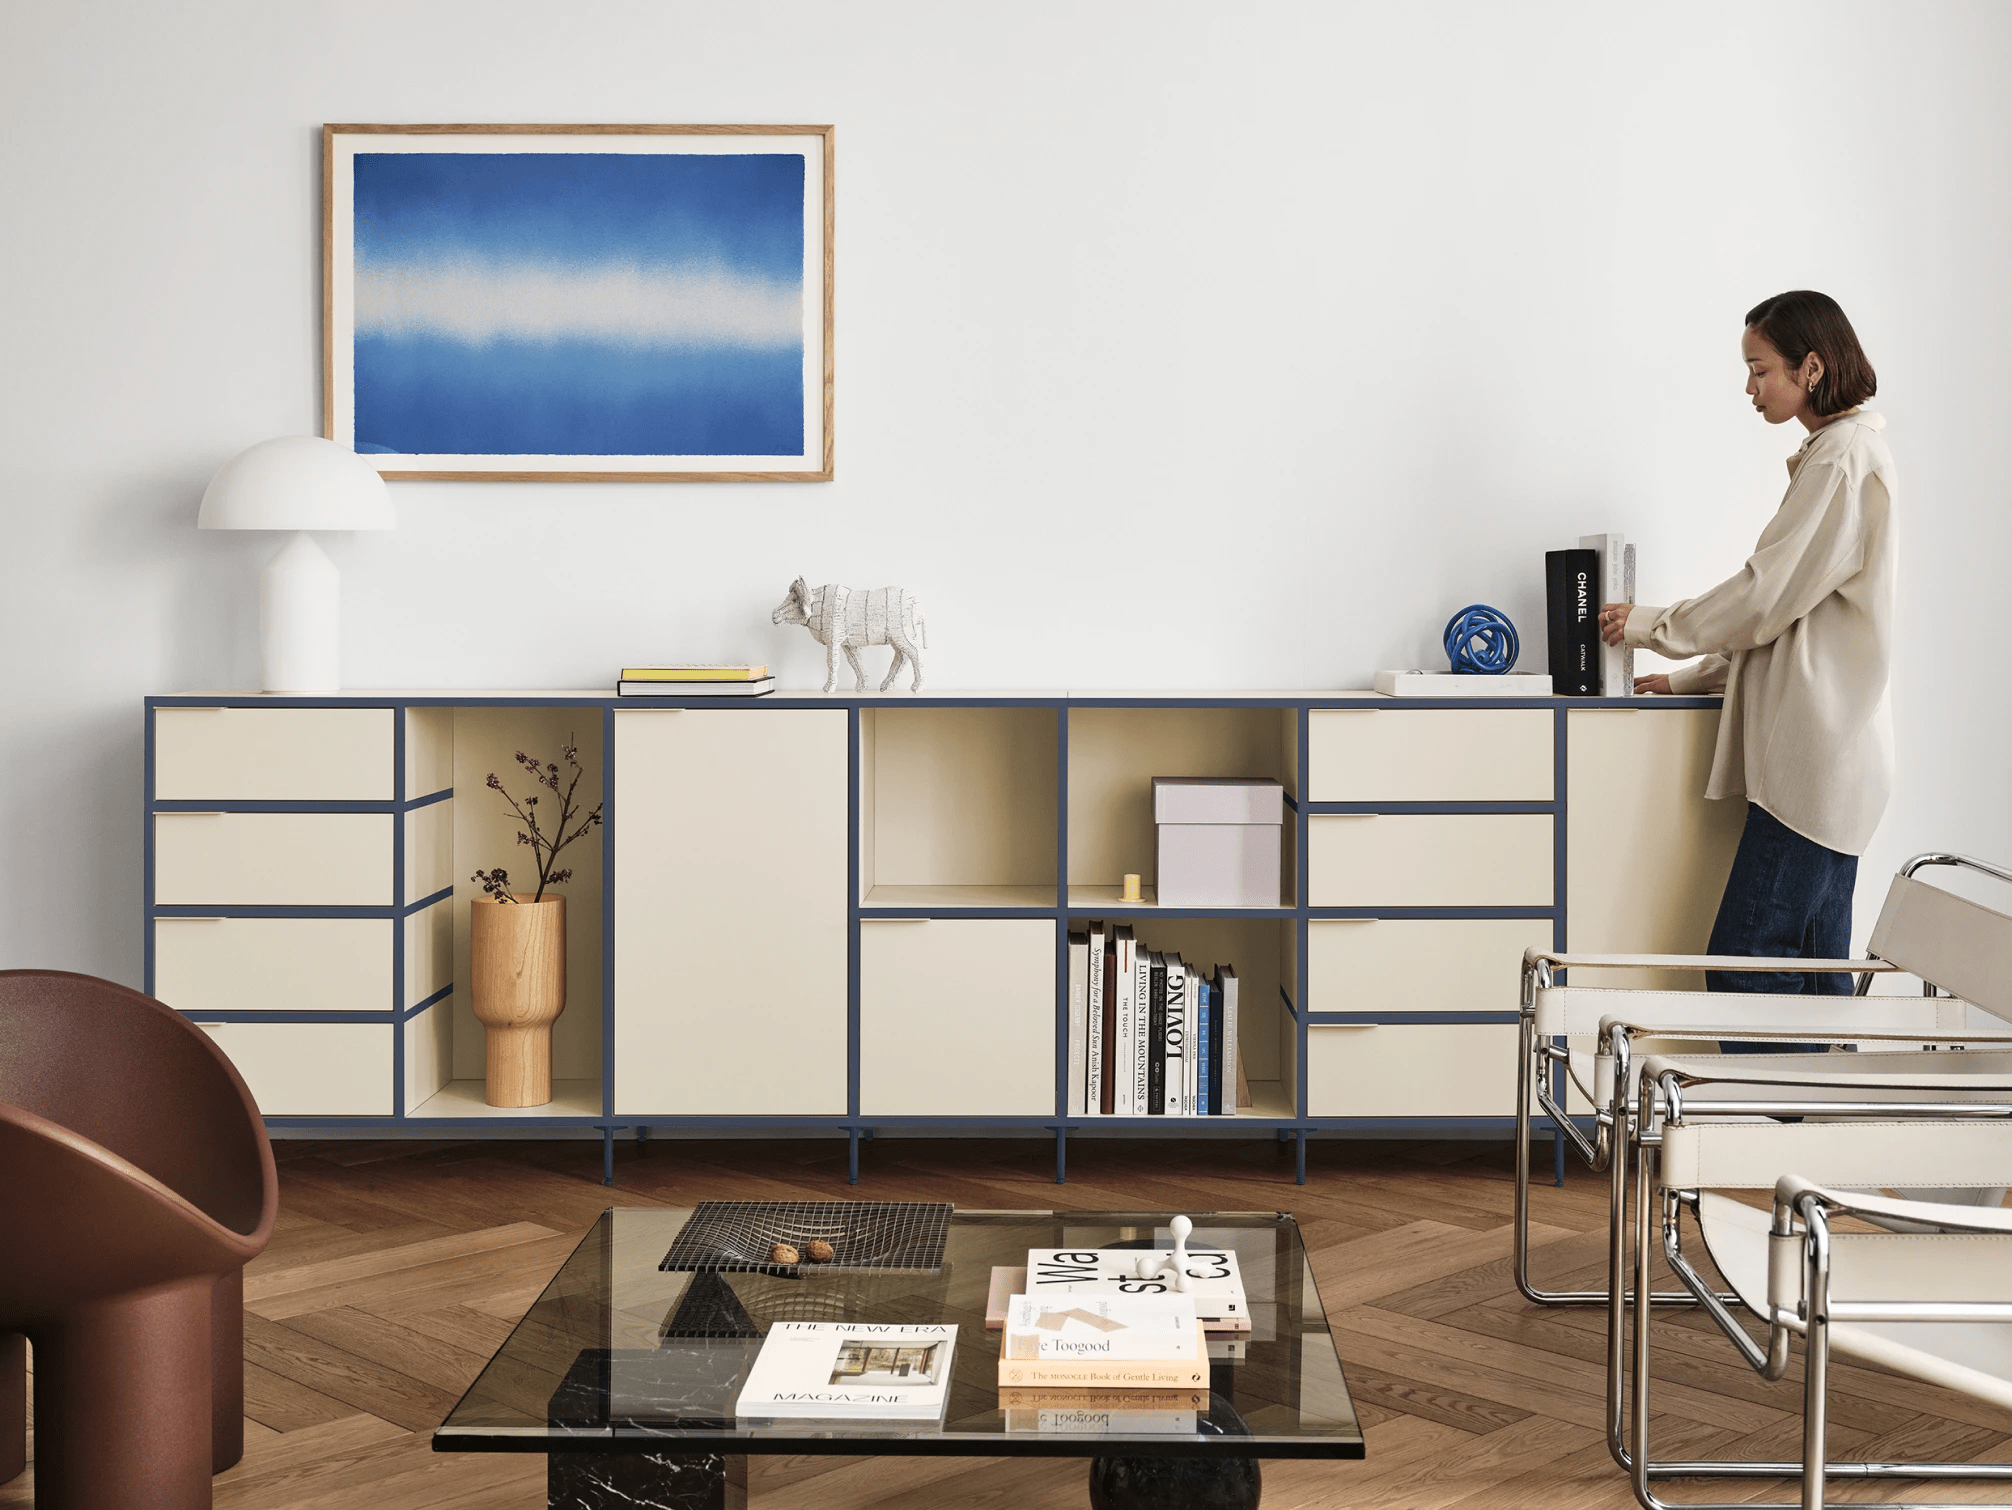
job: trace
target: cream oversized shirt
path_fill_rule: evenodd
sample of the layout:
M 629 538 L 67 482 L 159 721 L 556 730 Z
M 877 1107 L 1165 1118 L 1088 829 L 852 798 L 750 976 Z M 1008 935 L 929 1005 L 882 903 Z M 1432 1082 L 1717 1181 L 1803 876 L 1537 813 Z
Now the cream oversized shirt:
M 1893 630 L 1896 559 L 1893 514 L 1897 482 L 1880 415 L 1860 411 L 1814 430 L 1789 462 L 1790 488 L 1741 572 L 1705 593 L 1665 608 L 1636 606 L 1627 618 L 1626 642 L 1669 658 L 1706 657 L 1670 673 L 1673 693 L 1725 692 L 1707 798 L 1745 796 L 1791 829 L 1829 849 L 1855 855 L 1865 851 L 1891 794 L 1893 762 L 1888 686 Z

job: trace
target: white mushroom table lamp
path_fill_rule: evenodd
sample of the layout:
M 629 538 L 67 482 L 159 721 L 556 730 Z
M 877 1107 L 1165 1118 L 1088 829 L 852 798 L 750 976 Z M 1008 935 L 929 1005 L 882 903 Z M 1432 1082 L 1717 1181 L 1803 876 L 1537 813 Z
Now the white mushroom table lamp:
M 295 532 L 263 569 L 259 596 L 263 691 L 279 693 L 331 692 L 340 688 L 340 593 L 338 569 L 307 531 L 394 528 L 395 522 L 387 485 L 368 461 L 332 441 L 312 436 L 285 436 L 263 442 L 241 452 L 216 473 L 203 496 L 198 523 L 200 529 L 263 529 Z

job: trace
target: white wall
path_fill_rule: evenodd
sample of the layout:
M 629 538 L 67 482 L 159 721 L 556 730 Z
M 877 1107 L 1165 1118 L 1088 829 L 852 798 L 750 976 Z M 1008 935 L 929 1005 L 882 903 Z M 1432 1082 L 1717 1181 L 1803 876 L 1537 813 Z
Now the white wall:
M 150 692 L 256 685 L 256 566 L 277 540 L 194 532 L 195 503 L 211 470 L 248 442 L 318 424 L 318 125 L 330 121 L 800 121 L 838 124 L 837 479 L 829 486 L 394 484 L 400 529 L 331 542 L 346 577 L 345 677 L 355 687 L 608 686 L 614 667 L 650 657 L 768 659 L 800 686 L 818 675 L 809 637 L 767 619 L 791 577 L 914 587 L 930 623 L 932 686 L 1361 687 L 1378 666 L 1432 663 L 1446 615 L 1473 599 L 1508 609 L 1541 666 L 1541 551 L 1611 528 L 1641 542 L 1646 601 L 1697 592 L 1734 569 L 1778 500 L 1796 434 L 1765 428 L 1740 395 L 1739 316 L 1764 294 L 1813 285 L 1843 301 L 1874 360 L 1906 491 L 1900 790 L 1866 866 L 1873 896 L 1898 857 L 1931 843 L 2012 856 L 2000 615 L 2012 554 L 2001 418 L 2012 409 L 2006 184 L 2012 181 L 2012 10 L 1999 3 L 1882 4 L 1110 3 L 482 3 L 76 0 L 11 8 L 0 63 L 0 548 L 6 568 L 0 623 L 0 961 L 140 976 L 140 698 Z

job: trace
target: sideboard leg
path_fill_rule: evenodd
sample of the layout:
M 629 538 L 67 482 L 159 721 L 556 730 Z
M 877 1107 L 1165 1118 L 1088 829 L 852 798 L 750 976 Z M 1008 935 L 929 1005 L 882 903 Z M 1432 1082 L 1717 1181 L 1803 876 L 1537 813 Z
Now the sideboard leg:
M 1307 1130 L 1302 1128 L 1297 1131 L 1296 1162 L 1296 1183 L 1303 1186 L 1306 1182 L 1306 1164 Z
M 1055 1183 L 1059 1185 L 1066 1183 L 1066 1127 L 1056 1127 L 1056 1166 Z
M 860 1129 L 856 1127 L 848 1128 L 849 1156 L 849 1184 L 857 1185 L 859 1178 L 859 1153 Z
M 611 1187 L 614 1183 L 614 1128 L 610 1126 L 603 1129 L 604 1147 L 604 1174 L 603 1185 Z

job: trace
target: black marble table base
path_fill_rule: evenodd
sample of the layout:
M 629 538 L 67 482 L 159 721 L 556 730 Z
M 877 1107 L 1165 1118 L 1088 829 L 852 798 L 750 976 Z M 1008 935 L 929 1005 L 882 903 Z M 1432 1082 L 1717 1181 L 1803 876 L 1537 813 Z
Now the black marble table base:
M 1089 1477 L 1089 1499 L 1092 1510 L 1255 1510 L 1260 1501 L 1261 1477 L 1258 1460 L 1250 1458 L 1132 1457 L 1101 1457 L 1092 1460 Z
M 747 1461 L 744 1455 L 688 1455 L 629 1451 L 617 1453 L 555 1452 L 548 1455 L 548 1506 L 553 1510 L 746 1510 Z

